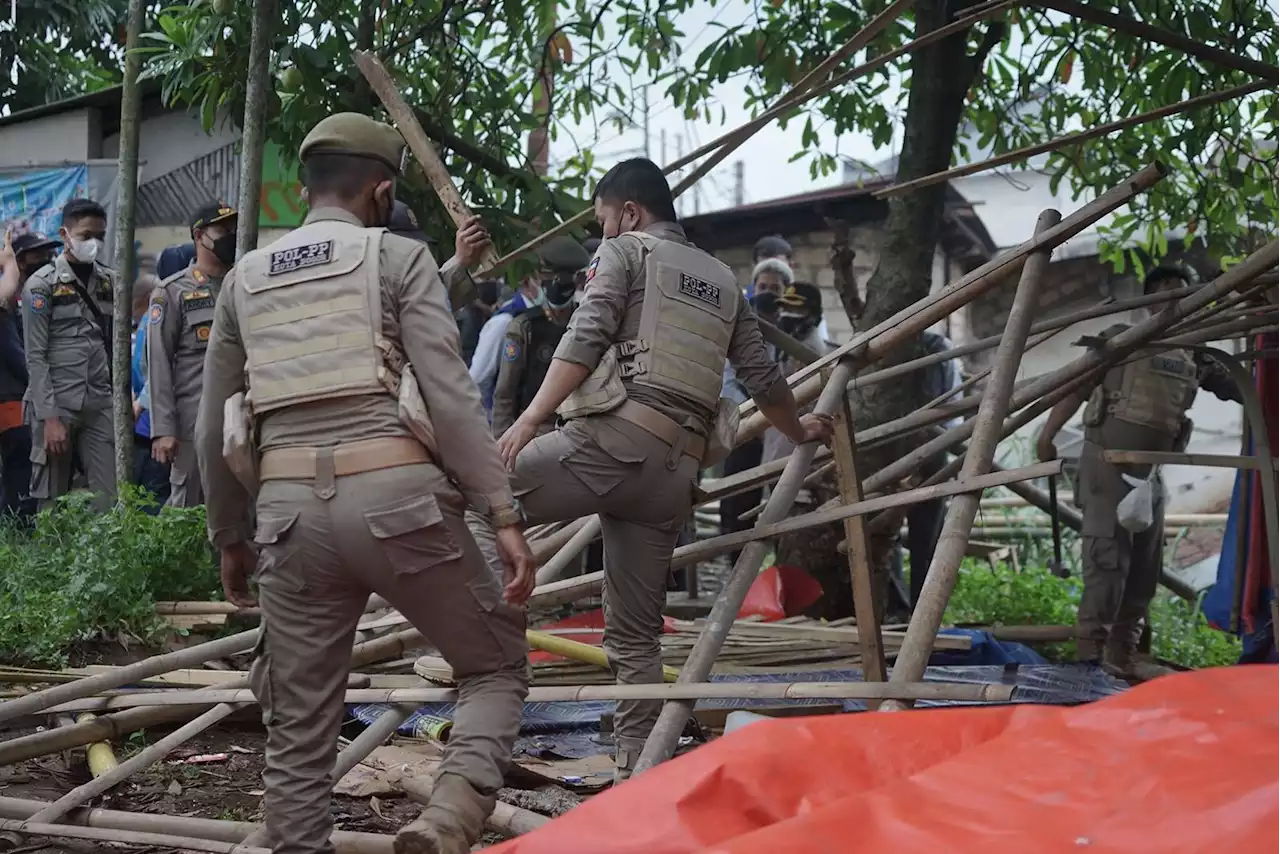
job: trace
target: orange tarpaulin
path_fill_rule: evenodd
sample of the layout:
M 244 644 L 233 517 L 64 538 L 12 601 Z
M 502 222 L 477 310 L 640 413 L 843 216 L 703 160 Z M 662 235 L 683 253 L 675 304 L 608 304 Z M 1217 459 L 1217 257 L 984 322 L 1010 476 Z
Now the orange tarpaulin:
M 754 724 L 658 768 L 588 802 L 533 833 L 489 850 L 496 854 L 791 854 L 849 852 L 956 854 L 1037 854 L 1041 852 L 1273 854 L 1280 848 L 1280 785 L 1277 713 L 1280 684 L 1275 666 L 1261 665 L 1187 673 L 1163 678 L 1097 703 L 1071 708 L 1032 706 L 968 707 L 779 720 Z

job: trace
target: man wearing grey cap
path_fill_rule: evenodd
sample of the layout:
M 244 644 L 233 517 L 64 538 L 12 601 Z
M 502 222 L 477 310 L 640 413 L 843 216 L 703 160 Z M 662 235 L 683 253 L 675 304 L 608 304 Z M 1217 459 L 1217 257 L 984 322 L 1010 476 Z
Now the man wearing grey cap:
M 535 563 L 475 390 L 458 352 L 458 337 L 435 262 L 425 245 L 388 233 L 404 142 L 393 128 L 360 114 L 342 113 L 321 120 L 299 150 L 311 209 L 300 229 L 243 257 L 224 282 L 209 347 L 196 443 L 205 480 L 210 539 L 221 549 L 222 584 L 230 602 L 251 604 L 248 579 L 254 565 L 264 625 L 250 676 L 268 731 L 264 770 L 266 834 L 276 854 L 332 854 L 332 777 L 353 639 L 369 595 L 378 592 L 412 622 L 451 665 L 459 693 L 452 731 L 428 807 L 395 841 L 396 854 L 463 854 L 478 839 L 510 760 L 528 683 L 524 604 L 532 590 Z M 506 586 L 488 570 L 461 517 L 466 509 L 488 516 L 505 569 Z M 248 510 L 256 480 L 257 527 L 251 527 Z M 244 436 L 256 436 L 256 448 L 244 448 Z M 235 405 L 246 395 L 251 415 Z

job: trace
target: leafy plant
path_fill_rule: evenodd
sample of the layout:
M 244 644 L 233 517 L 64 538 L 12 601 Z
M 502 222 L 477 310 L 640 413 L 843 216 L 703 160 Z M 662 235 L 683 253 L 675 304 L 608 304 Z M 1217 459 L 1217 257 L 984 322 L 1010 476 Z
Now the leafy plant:
M 968 557 L 963 563 L 943 620 L 946 624 L 1031 625 L 1074 625 L 1082 585 L 1077 573 L 1064 580 L 1035 564 L 1025 565 L 1020 573 L 1001 563 L 995 570 L 986 562 Z M 1237 638 L 1210 627 L 1197 605 L 1161 592 L 1151 603 L 1152 653 L 1157 657 L 1188 667 L 1226 666 L 1236 662 L 1240 654 L 1240 642 Z M 1049 657 L 1065 660 L 1073 654 L 1074 643 L 1043 648 Z
M 126 488 L 117 507 L 104 515 L 92 512 L 88 492 L 71 493 L 40 514 L 31 533 L 11 528 L 0 529 L 0 660 L 37 665 L 62 665 L 70 648 L 81 642 L 124 635 L 152 641 L 162 633 L 165 625 L 155 614 L 155 602 L 174 599 L 212 599 L 220 597 L 218 570 L 205 536 L 204 508 L 181 509 L 164 507 L 156 516 L 143 512 L 151 500 L 133 487 Z

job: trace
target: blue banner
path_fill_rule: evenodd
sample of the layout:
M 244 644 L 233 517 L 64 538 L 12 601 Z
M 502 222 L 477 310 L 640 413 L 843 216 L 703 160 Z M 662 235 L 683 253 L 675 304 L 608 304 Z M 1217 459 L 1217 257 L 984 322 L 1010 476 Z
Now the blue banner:
M 16 234 L 33 230 L 53 237 L 61 226 L 62 208 L 70 199 L 88 196 L 88 166 L 81 165 L 67 168 L 0 176 L 0 224 L 5 228 L 13 228 Z

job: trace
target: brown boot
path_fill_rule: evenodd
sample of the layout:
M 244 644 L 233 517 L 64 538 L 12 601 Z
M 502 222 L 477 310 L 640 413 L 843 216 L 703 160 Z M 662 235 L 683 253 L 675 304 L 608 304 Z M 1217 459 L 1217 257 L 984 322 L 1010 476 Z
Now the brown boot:
M 1114 677 L 1128 681 L 1133 680 L 1133 657 L 1136 650 L 1136 642 L 1131 643 L 1126 639 L 1117 639 L 1113 637 L 1107 641 L 1104 651 L 1102 665 L 1105 672 Z
M 473 788 L 467 780 L 457 774 L 444 774 L 437 779 L 428 804 L 417 820 L 403 828 L 396 836 L 394 842 L 394 854 L 466 854 L 480 838 L 485 820 L 491 813 L 496 803 L 496 797 L 482 795 Z
M 613 783 L 615 787 L 629 779 L 643 749 L 645 743 L 645 739 L 630 737 L 616 737 L 615 773 Z

